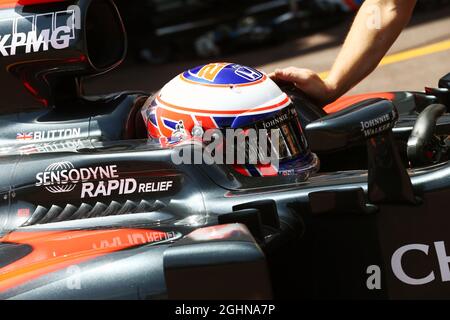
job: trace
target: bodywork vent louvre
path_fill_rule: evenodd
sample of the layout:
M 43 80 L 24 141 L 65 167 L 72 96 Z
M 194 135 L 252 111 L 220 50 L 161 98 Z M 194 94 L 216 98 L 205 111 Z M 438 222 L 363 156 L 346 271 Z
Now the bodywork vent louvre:
M 44 207 L 40 206 L 39 205 L 31 216 L 29 220 L 24 224 L 24 226 L 35 225 L 33 224 L 38 224 L 41 219 L 43 219 L 48 211 L 48 209 Z
M 54 205 L 48 210 L 48 211 L 43 218 L 39 221 L 41 224 L 56 220 L 59 215 L 63 210 L 61 207 Z
M 60 214 L 54 221 L 57 222 L 61 221 L 70 220 L 70 219 L 77 210 L 77 207 L 70 204 L 68 204 Z
M 86 218 L 92 218 L 100 216 L 102 212 L 104 212 L 107 208 L 108 207 L 104 204 L 100 202 L 97 202 L 96 204 L 89 213 L 86 214 Z
M 86 215 L 92 210 L 92 206 L 88 204 L 84 203 L 82 203 L 78 210 L 74 213 L 70 220 L 73 220 L 85 218 Z
M 119 211 L 118 214 L 118 215 L 122 215 L 132 213 L 133 211 L 137 206 L 134 202 L 128 200 Z
M 84 203 L 77 207 L 72 204 L 68 204 L 63 208 L 57 205 L 52 205 L 50 209 L 40 205 L 36 207 L 30 218 L 23 226 L 28 226 L 59 222 L 72 220 L 85 219 L 118 215 L 135 214 L 139 213 L 152 212 L 163 208 L 167 205 L 158 200 L 154 201 L 142 200 L 139 202 L 135 202 L 128 200 L 124 203 L 120 203 L 116 201 L 112 201 L 108 204 L 97 202 L 94 206 Z
M 108 207 L 102 214 L 102 216 L 109 216 L 118 214 L 122 206 L 121 204 L 115 201 L 112 201 Z

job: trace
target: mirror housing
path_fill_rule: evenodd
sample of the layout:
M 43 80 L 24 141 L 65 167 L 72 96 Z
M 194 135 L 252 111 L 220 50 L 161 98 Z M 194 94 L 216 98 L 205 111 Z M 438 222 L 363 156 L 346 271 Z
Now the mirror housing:
M 32 5 L 21 5 L 21 2 L 11 1 L 11 7 L 0 7 L 0 35 L 6 42 L 0 53 L 0 70 L 0 79 L 3 91 L 0 113 L 11 113 L 27 109 L 38 109 L 44 106 L 66 106 L 66 102 L 70 101 L 82 95 L 81 77 L 92 76 L 104 73 L 114 68 L 122 62 L 126 53 L 126 33 L 119 12 L 112 0 L 73 0 L 69 1 L 34 1 Z M 41 105 L 35 107 L 36 101 Z
M 368 139 L 376 135 L 391 131 L 398 119 L 398 113 L 394 105 L 391 101 L 380 99 L 369 99 L 351 106 L 345 109 L 315 121 L 306 126 L 305 132 L 308 141 L 311 147 L 314 152 L 335 152 L 356 145 L 362 144 Z
M 420 113 L 417 119 L 407 143 L 407 151 L 408 159 L 412 165 L 417 166 L 424 165 L 430 162 L 431 159 L 427 156 L 428 150 L 433 155 L 432 140 L 435 133 L 437 121 L 446 111 L 446 106 L 441 104 L 431 104 Z
M 443 88 L 450 89 L 450 73 L 449 73 L 443 77 L 439 80 L 439 88 Z
M 382 99 L 369 99 L 353 105 L 343 110 L 320 119 L 308 125 L 305 131 L 312 150 L 316 152 L 333 152 L 342 150 L 366 142 L 368 157 L 368 198 L 371 203 L 398 203 L 417 204 L 418 200 L 415 195 L 412 184 L 401 158 L 393 136 L 392 130 L 398 119 L 398 112 L 394 105 L 391 101 Z

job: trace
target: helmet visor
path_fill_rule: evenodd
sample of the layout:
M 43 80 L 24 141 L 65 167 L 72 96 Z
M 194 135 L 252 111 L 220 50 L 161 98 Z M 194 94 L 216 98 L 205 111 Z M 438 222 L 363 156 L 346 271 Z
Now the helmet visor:
M 304 136 L 295 106 L 291 104 L 270 117 L 263 119 L 244 129 L 255 129 L 256 131 L 265 130 L 267 133 L 267 147 L 271 149 L 271 152 L 275 152 L 279 161 L 286 161 L 298 158 L 303 156 L 309 152 L 307 142 Z M 255 150 L 251 150 L 251 146 L 249 146 L 249 153 L 258 151 Z M 277 144 L 273 139 L 279 139 Z M 274 146 L 278 146 L 278 148 L 274 148 Z M 264 150 L 259 150 L 260 152 Z

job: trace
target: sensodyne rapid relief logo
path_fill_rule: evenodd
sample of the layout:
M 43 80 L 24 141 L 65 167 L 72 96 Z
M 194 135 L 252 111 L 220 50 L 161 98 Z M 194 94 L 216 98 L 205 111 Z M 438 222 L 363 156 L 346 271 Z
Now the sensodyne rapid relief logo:
M 0 20 L 0 54 L 3 56 L 13 56 L 19 53 L 34 53 L 42 51 L 46 51 L 50 48 L 57 49 L 63 49 L 69 47 L 71 40 L 75 39 L 76 15 L 73 9 L 64 11 L 45 13 L 27 16 L 22 16 Z
M 79 183 L 81 186 L 81 198 L 92 198 L 100 196 L 123 195 L 135 193 L 142 193 L 165 192 L 171 190 L 174 186 L 174 180 L 164 180 L 156 182 L 151 182 L 139 183 L 133 178 L 120 178 L 118 169 L 116 165 L 98 166 L 94 167 L 76 168 L 70 161 L 64 161 L 49 165 L 44 171 L 37 173 L 35 186 L 44 186 L 46 190 L 52 193 L 65 193 L 73 191 Z

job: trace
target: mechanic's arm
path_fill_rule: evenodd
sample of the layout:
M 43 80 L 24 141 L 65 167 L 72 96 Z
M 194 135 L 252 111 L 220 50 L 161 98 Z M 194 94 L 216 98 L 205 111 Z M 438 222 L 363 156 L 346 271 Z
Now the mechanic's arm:
M 341 50 L 327 78 L 323 81 L 314 71 L 292 67 L 274 71 L 270 76 L 275 79 L 294 82 L 296 86 L 320 104 L 324 105 L 333 101 L 345 93 L 357 84 L 374 70 L 409 21 L 417 0 L 366 0 L 361 7 L 356 16 L 352 26 Z M 376 21 L 374 15 L 377 11 L 374 6 L 379 9 L 380 17 L 380 23 L 379 28 L 374 27 Z

